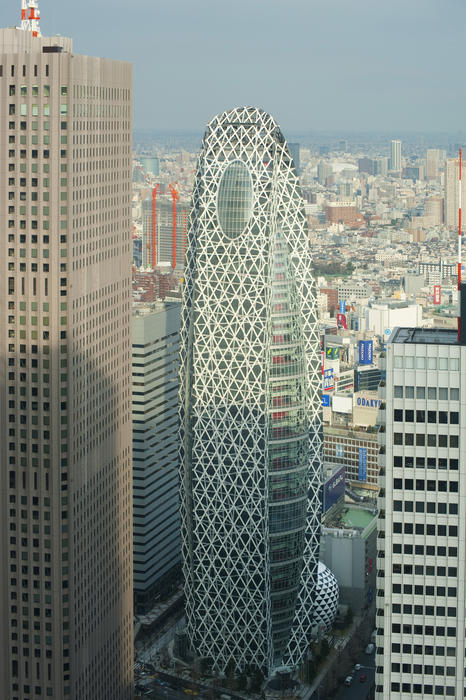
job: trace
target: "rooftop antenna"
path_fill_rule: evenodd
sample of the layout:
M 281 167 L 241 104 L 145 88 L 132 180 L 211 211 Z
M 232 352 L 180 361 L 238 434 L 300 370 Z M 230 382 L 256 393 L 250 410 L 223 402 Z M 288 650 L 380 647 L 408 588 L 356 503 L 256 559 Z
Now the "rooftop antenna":
M 458 342 L 460 342 L 461 336 L 461 281 L 462 273 L 461 268 L 462 250 L 461 252 L 462 240 L 462 167 L 462 150 L 460 147 L 459 152 L 459 168 L 458 191 L 458 205 L 459 203 L 458 216 L 459 221 L 458 228 L 458 305 L 459 309 L 458 320 Z
M 21 30 L 30 31 L 35 38 L 41 36 L 39 24 L 40 16 L 37 0 L 21 0 Z

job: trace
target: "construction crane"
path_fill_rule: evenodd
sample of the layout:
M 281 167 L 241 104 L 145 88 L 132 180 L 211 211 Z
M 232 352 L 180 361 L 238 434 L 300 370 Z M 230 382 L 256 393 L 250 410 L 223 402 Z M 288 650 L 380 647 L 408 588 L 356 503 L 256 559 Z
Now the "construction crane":
M 172 266 L 174 270 L 176 267 L 176 202 L 179 198 L 179 193 L 175 186 L 175 182 L 168 185 L 172 198 L 173 210 L 172 218 L 173 220 L 173 225 L 172 258 Z
M 34 37 L 39 37 L 41 34 L 39 25 L 40 15 L 37 0 L 21 0 L 21 30 L 30 31 Z

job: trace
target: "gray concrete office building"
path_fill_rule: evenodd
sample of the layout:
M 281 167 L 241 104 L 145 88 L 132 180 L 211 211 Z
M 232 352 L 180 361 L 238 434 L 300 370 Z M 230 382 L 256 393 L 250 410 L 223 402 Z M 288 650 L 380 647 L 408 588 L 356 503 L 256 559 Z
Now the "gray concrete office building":
M 133 482 L 134 590 L 136 611 L 142 613 L 150 609 L 159 596 L 165 594 L 181 577 L 180 525 L 179 510 L 179 478 L 178 403 L 180 338 L 180 302 L 157 302 L 150 304 L 135 304 L 133 316 Z
M 46 698 L 84 700 L 129 700 L 132 696 L 133 668 L 131 405 L 131 65 L 74 53 L 70 38 L 35 36 L 32 31 L 13 28 L 0 30 L 0 370 L 2 389 L 0 403 L 0 697 L 15 700 Z
M 377 600 L 376 700 L 419 700 L 432 696 L 462 698 L 465 692 L 465 556 L 466 520 L 464 516 L 464 495 L 466 487 L 465 434 L 466 430 L 465 387 L 466 346 L 463 340 L 459 345 L 455 329 L 396 328 L 391 335 L 386 351 L 386 386 L 380 386 L 380 420 L 384 428 L 379 434 L 380 483 L 377 570 Z

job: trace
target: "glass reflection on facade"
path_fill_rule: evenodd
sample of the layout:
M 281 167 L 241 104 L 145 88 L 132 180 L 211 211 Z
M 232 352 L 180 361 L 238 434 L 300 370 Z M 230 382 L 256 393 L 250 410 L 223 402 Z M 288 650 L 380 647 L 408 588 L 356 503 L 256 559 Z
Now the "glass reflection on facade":
M 188 632 L 192 648 L 223 672 L 232 658 L 237 668 L 253 665 L 269 672 L 279 663 L 298 664 L 306 655 L 312 621 L 312 603 L 316 587 L 320 521 L 319 490 L 321 479 L 320 355 L 316 311 L 316 289 L 311 274 L 310 246 L 298 181 L 284 137 L 271 117 L 257 108 L 239 108 L 216 117 L 208 126 L 198 164 L 189 229 L 182 321 L 181 421 L 181 495 L 182 543 Z

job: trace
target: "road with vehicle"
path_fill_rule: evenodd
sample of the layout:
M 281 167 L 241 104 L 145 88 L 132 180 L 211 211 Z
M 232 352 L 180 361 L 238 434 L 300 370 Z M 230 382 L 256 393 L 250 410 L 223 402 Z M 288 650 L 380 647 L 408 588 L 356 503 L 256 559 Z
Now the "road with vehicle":
M 212 688 L 211 686 L 200 684 L 189 679 L 182 678 L 159 671 L 152 673 L 149 671 L 146 673 L 137 673 L 137 679 L 135 684 L 136 690 L 136 697 L 141 696 L 139 697 L 157 700 L 204 700 L 208 698 L 212 700 L 227 696 L 232 700 L 244 700 L 244 698 L 222 688 Z
M 352 680 L 350 685 L 345 685 L 340 689 L 335 697 L 335 700 L 366 700 L 370 695 L 370 691 L 375 682 L 375 655 L 373 651 L 371 654 L 362 653 L 358 660 L 351 673 Z

